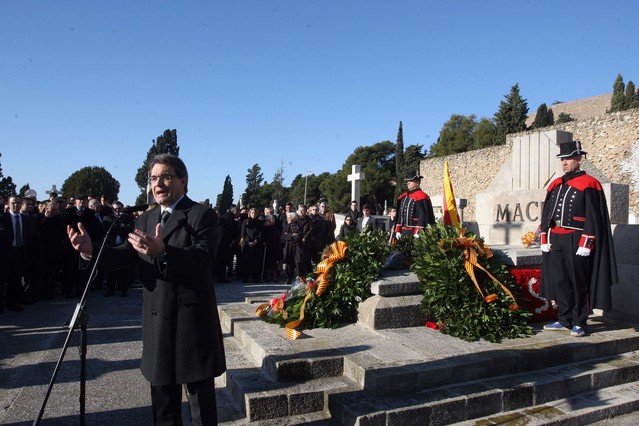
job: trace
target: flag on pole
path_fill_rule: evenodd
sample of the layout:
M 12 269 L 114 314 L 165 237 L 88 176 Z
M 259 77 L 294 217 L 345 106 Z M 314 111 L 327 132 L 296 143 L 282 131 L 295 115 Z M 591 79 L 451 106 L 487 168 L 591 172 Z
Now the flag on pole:
M 457 228 L 461 228 L 461 223 L 457 209 L 449 171 L 448 162 L 446 159 L 444 167 L 444 177 L 443 200 L 443 223 L 447 225 L 452 225 Z

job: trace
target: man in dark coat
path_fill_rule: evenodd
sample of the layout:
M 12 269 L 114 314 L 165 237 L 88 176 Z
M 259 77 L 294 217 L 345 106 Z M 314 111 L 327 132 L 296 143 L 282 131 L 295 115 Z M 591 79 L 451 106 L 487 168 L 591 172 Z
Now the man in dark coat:
M 545 330 L 570 331 L 571 335 L 578 337 L 584 336 L 587 332 L 586 324 L 589 313 L 595 308 L 606 310 L 611 310 L 611 286 L 618 281 L 610 224 L 606 200 L 600 182 L 580 169 L 583 156 L 587 153 L 582 149 L 579 140 L 560 144 L 560 158 L 564 175 L 556 179 L 549 185 L 542 214 L 541 227 L 542 272 L 541 279 L 541 295 L 547 299 L 556 300 L 558 305 L 558 321 L 544 326 Z
M 21 212 L 22 200 L 20 196 L 14 195 L 9 198 L 9 211 L 0 215 L 0 254 L 2 258 L 0 272 L 0 313 L 3 305 L 2 295 L 4 294 L 6 304 L 11 311 L 22 311 L 21 304 L 24 290 L 23 279 L 28 278 L 28 273 L 36 268 L 40 246 L 40 242 L 37 225 L 34 218 Z
M 63 219 L 65 226 L 70 226 L 77 231 L 78 223 L 81 222 L 92 240 L 97 243 L 101 243 L 104 236 L 103 230 L 100 223 L 97 219 L 94 211 L 88 208 L 88 196 L 85 194 L 78 194 L 74 199 L 74 205 L 67 209 L 63 215 Z M 90 275 L 88 270 L 80 270 L 77 268 L 79 257 L 78 253 L 74 252 L 69 243 L 65 242 L 63 266 L 63 291 L 67 298 L 80 297 L 83 292 Z
M 143 350 L 141 371 L 150 384 L 154 423 L 158 425 L 181 425 L 182 384 L 186 385 L 189 396 L 192 424 L 211 425 L 217 422 L 214 379 L 226 370 L 222 336 L 213 284 L 213 265 L 217 240 L 217 216 L 214 210 L 193 201 L 187 197 L 188 174 L 184 163 L 176 155 L 162 154 L 152 159 L 150 180 L 155 200 L 159 206 L 143 213 L 137 221 L 135 231 L 129 235 L 127 243 L 117 247 L 106 247 L 100 264 L 109 269 L 125 266 L 140 261 L 144 283 L 143 306 Z M 97 250 L 80 223 L 78 232 L 69 226 L 68 235 L 75 249 L 81 252 L 83 258 L 88 258 Z
M 427 225 L 435 223 L 435 218 L 431 201 L 428 195 L 420 189 L 420 184 L 423 177 L 417 172 L 408 172 L 405 179 L 408 190 L 398 197 L 398 204 L 399 208 L 394 227 L 396 238 L 400 238 L 403 236 L 410 236 L 419 237 L 419 230 L 423 231 Z

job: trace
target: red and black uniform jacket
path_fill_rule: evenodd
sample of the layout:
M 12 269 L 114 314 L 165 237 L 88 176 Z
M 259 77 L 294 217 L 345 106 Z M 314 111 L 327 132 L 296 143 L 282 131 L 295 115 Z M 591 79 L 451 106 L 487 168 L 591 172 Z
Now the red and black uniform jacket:
M 398 212 L 395 224 L 395 232 L 399 232 L 417 234 L 420 230 L 424 230 L 427 225 L 435 223 L 435 218 L 431 201 L 427 194 L 418 188 L 410 191 L 404 192 L 398 199 Z
M 618 282 L 615 256 L 607 205 L 604 192 L 598 180 L 582 171 L 576 171 L 556 179 L 549 185 L 544 204 L 540 229 L 542 234 L 542 243 L 546 242 L 552 244 L 552 234 L 564 234 L 580 232 L 579 246 L 591 249 L 592 271 L 589 293 L 590 309 L 597 308 L 607 310 L 611 310 L 611 295 L 610 286 Z M 544 293 L 544 278 L 542 273 L 541 284 Z

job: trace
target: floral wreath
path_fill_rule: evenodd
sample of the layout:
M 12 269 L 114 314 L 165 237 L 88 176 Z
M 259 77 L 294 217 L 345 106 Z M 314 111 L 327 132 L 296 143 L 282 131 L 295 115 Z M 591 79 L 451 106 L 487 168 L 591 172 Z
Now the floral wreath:
M 329 275 L 331 268 L 345 257 L 348 247 L 344 241 L 337 241 L 324 249 L 322 256 L 322 260 L 317 265 L 314 279 L 299 277 L 296 283 L 285 293 L 279 298 L 274 298 L 269 303 L 260 305 L 256 310 L 256 315 L 260 317 L 267 316 L 272 316 L 280 312 L 283 319 L 288 319 L 288 313 L 285 308 L 287 300 L 292 301 L 304 295 L 299 312 L 299 319 L 293 320 L 285 324 L 287 336 L 293 340 L 298 339 L 303 333 L 299 330 L 304 319 L 306 303 L 312 295 L 315 288 L 315 296 L 322 296 L 330 284 Z

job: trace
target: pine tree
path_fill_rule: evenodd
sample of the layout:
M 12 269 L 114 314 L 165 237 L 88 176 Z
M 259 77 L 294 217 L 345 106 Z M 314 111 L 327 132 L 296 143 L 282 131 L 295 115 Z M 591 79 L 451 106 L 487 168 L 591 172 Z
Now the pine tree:
M 1 163 L 0 166 L 0 195 L 6 200 L 12 195 L 16 195 L 16 185 L 12 181 L 12 177 L 4 177 L 2 170 Z M 0 152 L 0 157 L 2 155 Z
M 398 130 L 396 143 L 395 148 L 395 169 L 396 183 L 394 196 L 395 200 L 400 196 L 403 191 L 403 182 L 405 170 L 404 152 L 403 133 L 403 126 L 402 121 L 400 121 Z
M 260 187 L 262 183 L 263 179 L 263 175 L 261 171 L 261 167 L 256 163 L 251 168 L 247 170 L 246 180 L 247 186 L 245 192 L 243 196 L 243 202 L 245 206 L 260 207 L 258 204 L 260 201 Z
M 564 112 L 561 112 L 558 117 L 558 118 L 555 122 L 555 124 L 560 124 L 570 122 L 575 120 L 568 114 Z
M 545 127 L 549 126 L 551 124 L 549 118 L 547 104 L 543 103 L 538 107 L 535 118 L 532 124 L 531 128 L 534 129 Z
M 613 85 L 613 92 L 611 100 L 611 107 L 609 111 L 610 112 L 622 111 L 625 106 L 625 86 L 621 74 L 618 75 Z
M 280 165 L 276 171 L 273 178 L 271 185 L 272 193 L 271 195 L 274 201 L 276 199 L 279 205 L 283 205 L 289 199 L 290 189 L 284 186 L 285 177 L 284 170 L 284 163 L 285 162 L 281 161 Z
M 136 174 L 135 180 L 141 192 L 140 193 L 136 200 L 136 204 L 142 204 L 148 202 L 147 186 L 148 182 L 149 169 L 149 165 L 153 157 L 158 154 L 167 153 L 179 156 L 179 147 L 177 143 L 177 133 L 175 129 L 171 130 L 167 129 L 155 140 L 153 140 L 150 148 L 142 165 L 138 170 Z
M 91 196 L 98 196 L 103 195 L 110 200 L 117 200 L 120 187 L 120 183 L 103 167 L 93 166 L 87 166 L 71 174 L 64 182 L 61 189 L 62 193 L 71 196 L 82 193 Z
M 504 96 L 506 100 L 500 102 L 500 106 L 498 111 L 494 117 L 498 132 L 498 141 L 501 145 L 506 142 L 506 135 L 521 132 L 526 130 L 526 120 L 528 113 L 527 101 L 520 96 L 518 83 L 511 87 L 510 93 Z

